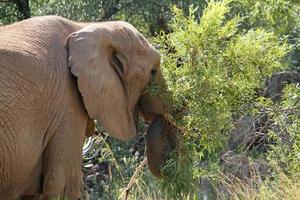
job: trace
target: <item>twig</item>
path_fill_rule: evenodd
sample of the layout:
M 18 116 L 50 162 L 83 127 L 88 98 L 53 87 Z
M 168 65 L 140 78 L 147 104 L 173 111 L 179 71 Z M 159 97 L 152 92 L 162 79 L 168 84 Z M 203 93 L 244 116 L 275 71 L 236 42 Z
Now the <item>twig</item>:
M 129 195 L 130 190 L 132 187 L 134 183 L 135 185 L 138 176 L 143 169 L 143 168 L 147 163 L 147 158 L 144 158 L 144 159 L 135 170 L 135 171 L 130 180 L 127 186 L 124 190 L 122 194 L 122 198 L 120 199 L 125 200 L 127 200 Z
M 279 109 L 281 108 L 277 109 L 279 108 L 271 109 L 266 109 L 266 112 L 283 112 L 290 111 L 299 110 L 300 108 L 300 106 L 294 106 L 296 107 L 285 108 Z

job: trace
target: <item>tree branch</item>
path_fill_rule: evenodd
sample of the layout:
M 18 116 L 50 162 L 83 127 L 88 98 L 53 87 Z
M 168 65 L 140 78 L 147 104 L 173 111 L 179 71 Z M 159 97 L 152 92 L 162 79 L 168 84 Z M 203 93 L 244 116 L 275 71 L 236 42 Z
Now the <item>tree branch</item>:
M 143 168 L 147 163 L 147 158 L 144 158 L 144 159 L 135 170 L 135 171 L 130 180 L 126 188 L 123 192 L 122 194 L 122 198 L 120 199 L 124 200 L 127 200 L 129 195 L 130 190 L 132 187 L 136 182 L 138 175 L 142 172 Z

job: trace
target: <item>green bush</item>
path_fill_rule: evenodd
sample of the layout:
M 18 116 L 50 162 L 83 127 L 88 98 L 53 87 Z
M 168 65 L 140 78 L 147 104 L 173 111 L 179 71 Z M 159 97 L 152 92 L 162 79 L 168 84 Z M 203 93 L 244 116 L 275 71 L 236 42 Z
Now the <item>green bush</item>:
M 284 66 L 282 63 L 290 48 L 285 44 L 279 44 L 276 36 L 272 33 L 261 29 L 244 32 L 239 32 L 239 23 L 243 20 L 238 17 L 227 19 L 226 14 L 230 13 L 230 8 L 226 2 L 213 2 L 209 4 L 199 22 L 195 21 L 193 13 L 187 18 L 183 16 L 181 10 L 174 8 L 175 16 L 172 25 L 174 32 L 168 35 L 163 35 L 160 39 L 160 44 L 168 44 L 162 48 L 163 62 L 163 69 L 178 110 L 183 112 L 183 119 L 179 122 L 184 125 L 187 129 L 190 139 L 195 141 L 199 148 L 200 157 L 213 154 L 219 151 L 223 146 L 226 139 L 226 130 L 230 130 L 232 117 L 238 112 L 244 111 L 246 105 L 255 99 L 256 89 L 261 87 L 264 80 L 274 72 L 281 70 Z M 175 49 L 170 53 L 170 48 Z M 178 59 L 182 61 L 178 65 Z
M 261 29 L 251 29 L 247 31 L 239 28 L 244 19 L 238 16 L 228 17 L 231 11 L 229 4 L 225 1 L 212 2 L 208 5 L 199 21 L 194 17 L 197 9 L 190 8 L 190 16 L 185 17 L 180 9 L 174 8 L 175 16 L 171 24 L 173 32 L 167 35 L 162 34 L 158 39 L 161 49 L 163 70 L 167 80 L 169 88 L 173 95 L 173 103 L 178 108 L 174 116 L 178 116 L 177 123 L 184 127 L 186 131 L 182 137 L 182 141 L 189 151 L 184 153 L 194 156 L 192 171 L 188 163 L 183 163 L 183 170 L 190 170 L 195 180 L 205 174 L 218 170 L 217 165 L 219 154 L 225 147 L 227 143 L 227 134 L 232 128 L 232 121 L 234 117 L 251 110 L 251 106 L 257 96 L 257 91 L 262 85 L 265 79 L 270 76 L 273 72 L 281 70 L 285 67 L 284 60 L 290 48 L 287 44 L 281 43 L 274 33 Z M 174 177 L 178 177 L 182 181 L 182 177 L 176 176 L 176 172 L 169 171 L 172 183 L 176 182 Z M 184 183 L 192 185 L 193 181 Z M 191 195 L 188 190 L 186 196 Z M 202 162 L 209 163 L 203 166 Z
M 258 101 L 260 107 L 264 107 L 268 115 L 269 120 L 272 122 L 269 129 L 269 134 L 275 143 L 270 145 L 270 150 L 267 155 L 270 162 L 275 162 L 282 167 L 285 173 L 291 177 L 296 177 L 300 175 L 300 85 L 289 85 L 284 87 L 282 100 L 278 103 L 274 103 L 267 100 L 263 98 Z

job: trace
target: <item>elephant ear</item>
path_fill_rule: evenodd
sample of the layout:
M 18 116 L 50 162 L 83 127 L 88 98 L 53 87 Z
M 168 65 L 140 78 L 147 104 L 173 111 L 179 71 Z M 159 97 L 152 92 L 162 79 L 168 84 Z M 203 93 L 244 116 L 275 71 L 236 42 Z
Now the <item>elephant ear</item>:
M 118 139 L 125 140 L 134 137 L 136 132 L 132 115 L 132 113 L 127 102 L 127 97 L 122 78 L 124 72 L 122 64 L 115 58 L 115 54 L 119 54 L 117 47 L 116 38 L 113 38 L 112 31 L 109 27 L 99 24 L 91 24 L 78 31 L 73 33 L 67 38 L 66 45 L 69 50 L 69 66 L 71 69 L 71 73 L 77 77 L 78 87 L 82 97 L 86 109 L 90 118 L 98 120 L 106 130 L 108 132 L 114 137 Z

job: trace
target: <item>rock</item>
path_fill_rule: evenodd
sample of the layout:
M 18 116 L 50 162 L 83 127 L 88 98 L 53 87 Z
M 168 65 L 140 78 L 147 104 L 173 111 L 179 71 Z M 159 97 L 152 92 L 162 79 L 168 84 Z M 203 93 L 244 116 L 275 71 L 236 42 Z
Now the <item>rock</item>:
M 270 167 L 269 167 L 267 162 L 261 159 L 252 160 L 252 159 L 245 154 L 238 154 L 232 151 L 227 151 L 222 155 L 220 159 L 222 171 L 225 175 L 231 176 L 231 175 L 247 183 L 253 182 L 257 183 L 264 179 L 268 174 Z
M 268 137 L 267 132 L 267 127 L 268 123 L 266 115 L 262 115 L 256 118 L 255 118 L 251 116 L 244 116 L 238 119 L 234 122 L 234 129 L 231 133 L 230 132 L 228 145 L 230 150 L 234 150 L 241 149 L 245 151 L 251 150 L 254 147 L 263 146 L 266 142 Z

